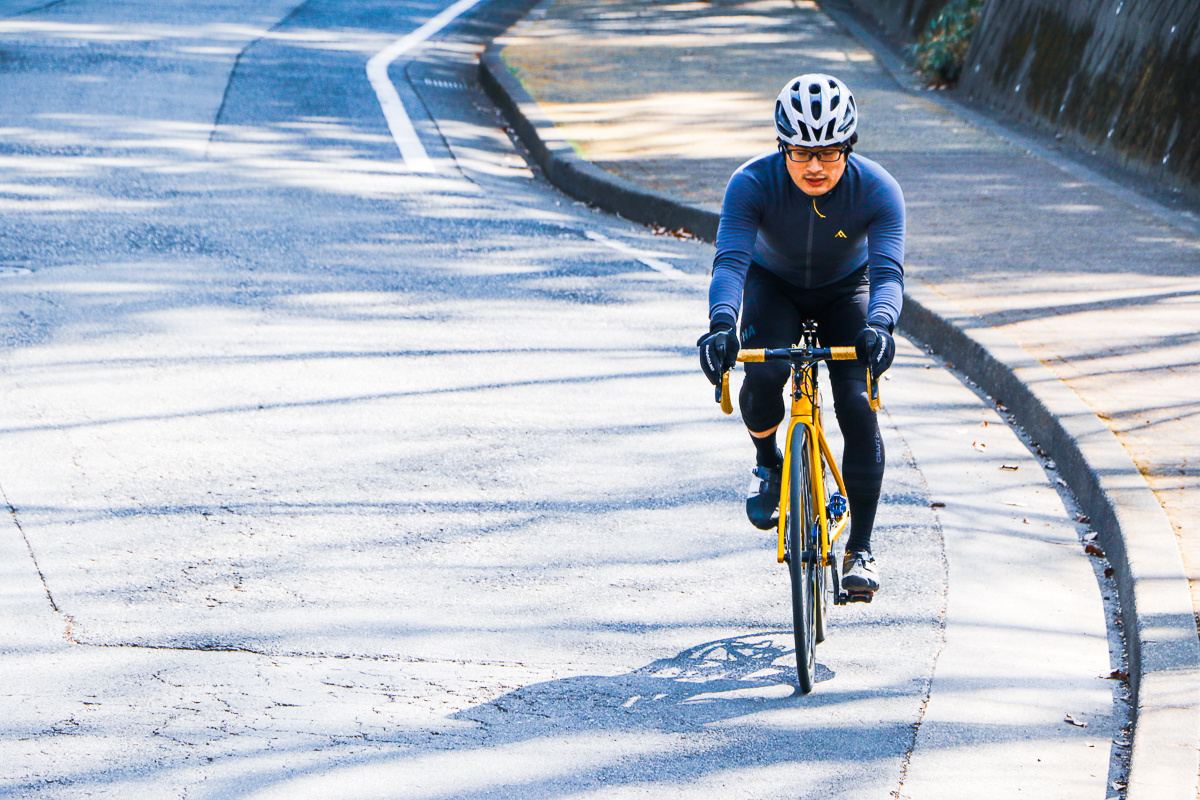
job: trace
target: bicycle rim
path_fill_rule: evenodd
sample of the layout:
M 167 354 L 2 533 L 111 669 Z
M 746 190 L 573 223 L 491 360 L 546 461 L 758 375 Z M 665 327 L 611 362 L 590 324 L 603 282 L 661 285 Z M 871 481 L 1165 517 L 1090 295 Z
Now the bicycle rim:
M 793 430 L 790 458 L 789 506 L 786 523 L 791 585 L 794 636 L 796 647 L 797 672 L 800 691 L 806 694 L 813 689 L 815 670 L 816 624 L 816 604 L 818 600 L 815 590 L 819 583 L 818 547 L 812 540 L 812 525 L 813 519 L 807 430 L 800 425 Z

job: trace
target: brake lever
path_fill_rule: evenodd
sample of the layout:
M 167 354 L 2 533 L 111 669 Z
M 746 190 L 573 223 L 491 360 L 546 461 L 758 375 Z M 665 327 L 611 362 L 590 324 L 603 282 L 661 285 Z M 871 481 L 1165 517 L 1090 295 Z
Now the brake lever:
M 716 388 L 716 401 L 720 404 L 722 412 L 728 415 L 732 414 L 732 405 L 729 390 L 729 372 L 727 369 L 722 375 L 720 383 Z
M 874 375 L 870 365 L 867 365 L 868 387 L 868 396 L 870 408 L 876 412 L 881 411 L 881 401 L 879 391 L 879 381 L 878 377 Z

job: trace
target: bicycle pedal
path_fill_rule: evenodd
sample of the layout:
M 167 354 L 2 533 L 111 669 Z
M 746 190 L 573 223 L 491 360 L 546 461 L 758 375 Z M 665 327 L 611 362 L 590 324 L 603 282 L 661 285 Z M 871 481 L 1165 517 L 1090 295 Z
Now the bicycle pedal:
M 868 603 L 872 602 L 874 593 L 872 592 L 861 591 L 857 592 L 852 591 L 847 593 L 846 601 L 849 603 Z

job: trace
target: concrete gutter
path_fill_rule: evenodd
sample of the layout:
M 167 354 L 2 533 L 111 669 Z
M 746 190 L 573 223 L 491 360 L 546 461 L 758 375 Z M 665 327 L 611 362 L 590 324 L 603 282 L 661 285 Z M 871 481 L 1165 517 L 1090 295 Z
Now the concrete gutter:
M 1000 402 L 1053 459 L 1094 526 L 1115 570 L 1136 712 L 1127 800 L 1195 800 L 1200 792 L 1200 637 L 1175 533 L 1156 497 L 1114 434 L 1076 394 L 1047 367 L 1009 339 L 924 285 L 909 285 L 900 330 L 934 349 Z M 686 229 L 710 243 L 716 239 L 719 209 L 689 204 L 607 172 L 579 157 L 502 60 L 499 45 L 493 44 L 482 53 L 480 80 L 551 183 L 570 196 L 639 223 Z

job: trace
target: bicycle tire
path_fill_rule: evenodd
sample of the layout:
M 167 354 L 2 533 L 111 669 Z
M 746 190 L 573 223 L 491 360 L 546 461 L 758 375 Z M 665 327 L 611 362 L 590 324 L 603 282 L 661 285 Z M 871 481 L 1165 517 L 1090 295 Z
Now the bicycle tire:
M 789 573 L 791 584 L 793 623 L 799 692 L 806 694 L 812 691 L 815 676 L 816 614 L 818 575 L 822 570 L 819 564 L 819 543 L 813 541 L 814 519 L 809 458 L 808 431 L 804 426 L 797 426 L 793 432 L 790 451 L 789 504 L 786 524 Z

